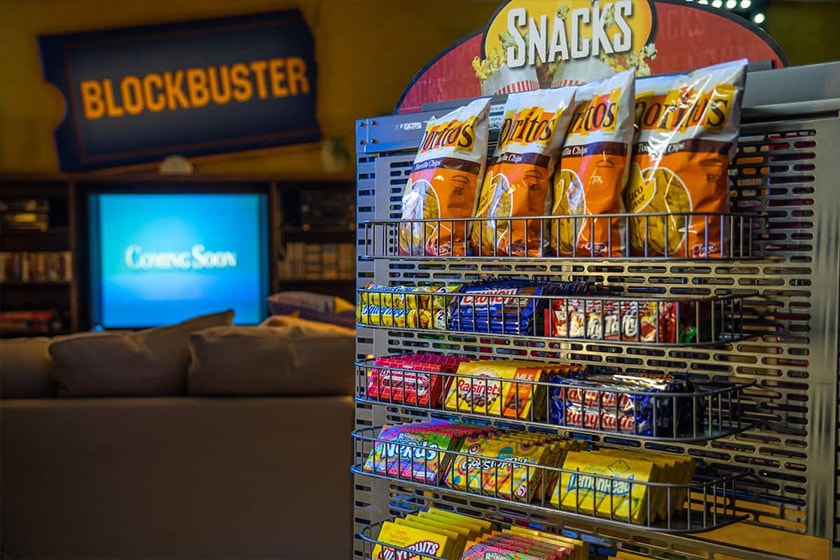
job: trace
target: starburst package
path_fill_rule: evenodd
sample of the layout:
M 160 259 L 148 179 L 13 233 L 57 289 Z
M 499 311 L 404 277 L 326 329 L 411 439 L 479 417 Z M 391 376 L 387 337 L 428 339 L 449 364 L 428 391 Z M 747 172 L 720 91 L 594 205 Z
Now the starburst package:
M 441 117 L 429 119 L 402 198 L 402 222 L 399 229 L 399 251 L 401 255 L 416 256 L 464 256 L 466 252 L 469 235 L 469 221 L 463 219 L 474 216 L 478 188 L 484 176 L 489 132 L 489 98 L 480 98 Z
M 471 245 L 475 254 L 494 256 L 542 256 L 545 236 L 541 220 L 524 220 L 525 217 L 548 215 L 551 208 L 550 181 L 571 116 L 575 92 L 574 88 L 540 90 L 509 95 L 503 109 L 502 126 L 497 146 L 487 165 L 487 170 L 481 187 L 476 217 L 483 218 L 473 224 Z
M 555 216 L 581 216 L 556 219 L 553 223 L 550 244 L 554 253 L 563 256 L 622 257 L 621 220 L 617 217 L 597 217 L 602 214 L 619 214 L 622 210 L 621 192 L 626 182 L 633 134 L 634 71 L 629 70 L 580 87 L 576 95 L 576 106 L 553 179 L 553 206 L 551 214 Z
M 624 200 L 628 212 L 634 214 L 629 226 L 631 253 L 636 256 L 662 256 L 680 258 L 721 258 L 725 253 L 724 243 L 726 234 L 720 214 L 728 211 L 729 178 L 727 171 L 737 145 L 747 60 L 741 60 L 703 68 L 687 74 L 654 78 L 640 82 L 636 94 L 636 120 L 639 131 L 634 143 L 630 177 L 624 192 Z

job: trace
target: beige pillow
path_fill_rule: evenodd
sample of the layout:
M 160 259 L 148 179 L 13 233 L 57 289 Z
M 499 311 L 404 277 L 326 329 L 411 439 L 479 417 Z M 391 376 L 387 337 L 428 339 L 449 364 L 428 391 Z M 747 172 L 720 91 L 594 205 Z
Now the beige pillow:
M 310 329 L 305 325 L 298 324 L 294 326 L 270 327 L 227 327 L 208 329 L 194 334 L 189 338 L 192 358 L 188 374 L 188 395 L 352 395 L 354 386 L 354 369 L 355 337 L 351 329 Z
M 261 324 L 262 326 L 277 327 L 295 327 L 300 334 L 308 336 L 355 336 L 355 330 L 330 323 L 309 320 L 289 315 L 282 316 L 276 315 L 267 318 Z
M 194 332 L 213 327 L 231 325 L 234 311 L 227 311 L 196 317 L 174 325 L 126 333 L 109 332 L 105 333 L 82 333 L 56 338 L 48 349 L 55 363 L 55 377 L 59 384 L 59 396 L 77 397 L 96 396 L 164 396 L 181 395 L 185 393 L 187 369 L 190 361 L 189 336 Z
M 0 398 L 6 399 L 19 398 L 33 398 L 56 397 L 57 385 L 52 375 L 54 365 L 48 350 L 52 339 L 45 337 L 32 337 L 28 338 L 4 339 L 0 340 Z

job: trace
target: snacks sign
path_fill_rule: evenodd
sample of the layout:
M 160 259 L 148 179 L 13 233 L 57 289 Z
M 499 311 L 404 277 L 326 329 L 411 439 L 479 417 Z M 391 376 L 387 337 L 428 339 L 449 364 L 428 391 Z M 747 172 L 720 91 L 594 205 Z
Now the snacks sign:
M 426 104 L 455 99 L 501 94 L 588 83 L 630 70 L 638 77 L 687 71 L 736 59 L 743 59 L 776 67 L 785 66 L 787 62 L 778 45 L 762 30 L 748 21 L 724 10 L 677 0 L 508 0 L 501 5 L 485 28 L 449 48 L 423 69 L 403 93 L 395 112 L 404 113 L 419 111 Z
M 162 25 L 38 37 L 44 75 L 62 93 L 66 108 L 65 117 L 55 132 L 61 170 L 74 171 L 160 161 L 170 155 L 195 156 L 254 149 L 319 140 L 321 133 L 316 117 L 316 67 L 312 34 L 298 9 L 279 12 Z

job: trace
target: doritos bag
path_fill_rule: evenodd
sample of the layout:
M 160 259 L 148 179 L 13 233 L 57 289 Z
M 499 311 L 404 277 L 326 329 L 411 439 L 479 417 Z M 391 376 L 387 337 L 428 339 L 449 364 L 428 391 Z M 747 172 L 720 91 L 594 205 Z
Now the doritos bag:
M 630 219 L 630 242 L 632 255 L 663 256 L 690 258 L 720 258 L 724 255 L 725 221 L 720 214 L 728 211 L 728 168 L 736 148 L 747 61 L 740 60 L 712 66 L 682 75 L 654 78 L 640 82 L 636 98 L 636 119 L 639 132 L 634 144 L 630 178 L 623 195 L 627 211 L 639 215 Z M 660 216 L 649 216 L 656 213 L 668 213 Z
M 489 131 L 489 98 L 478 99 L 439 118 L 430 119 L 413 165 L 411 174 L 403 195 L 402 219 L 407 223 L 400 224 L 399 249 L 401 255 L 418 256 L 462 256 L 466 254 L 466 246 L 469 233 L 469 220 L 447 220 L 473 217 L 475 208 L 477 188 L 481 183 L 484 173 Z M 415 221 L 425 219 L 431 220 L 427 222 Z
M 615 214 L 622 212 L 621 193 L 627 179 L 630 150 L 633 137 L 634 77 L 632 69 L 580 87 L 576 95 L 577 104 L 554 177 L 554 204 L 551 215 L 564 216 Z M 550 246 L 561 256 L 619 257 L 622 253 L 621 221 L 618 217 L 588 218 L 559 218 L 552 223 Z
M 540 220 L 506 220 L 502 218 L 517 218 L 548 215 L 550 211 L 550 178 L 568 126 L 574 101 L 574 87 L 533 91 L 510 95 L 506 101 L 499 141 L 489 162 L 480 194 L 476 217 L 487 218 L 473 224 L 471 247 L 476 255 L 542 256 L 545 235 Z

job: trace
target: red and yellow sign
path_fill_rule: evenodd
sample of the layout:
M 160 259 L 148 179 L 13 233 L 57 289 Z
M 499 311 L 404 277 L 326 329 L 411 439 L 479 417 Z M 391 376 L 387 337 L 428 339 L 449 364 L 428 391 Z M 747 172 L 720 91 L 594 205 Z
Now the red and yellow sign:
M 742 58 L 776 67 L 786 66 L 787 61 L 776 43 L 762 30 L 748 21 L 724 10 L 677 0 L 508 0 L 501 5 L 484 29 L 454 45 L 441 54 L 420 73 L 404 92 L 396 108 L 397 113 L 420 111 L 425 104 L 449 100 L 579 84 L 607 77 L 634 68 L 637 77 L 685 71 Z

